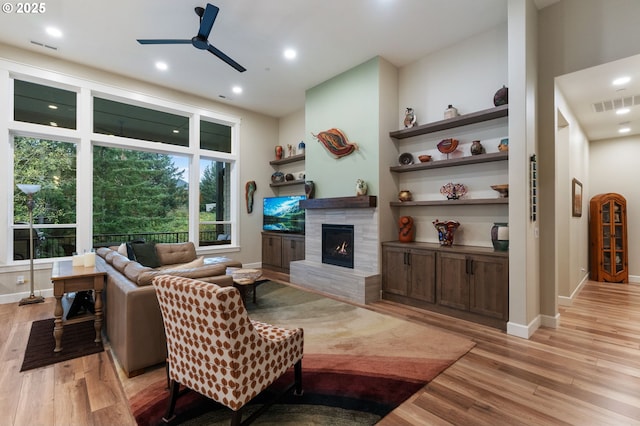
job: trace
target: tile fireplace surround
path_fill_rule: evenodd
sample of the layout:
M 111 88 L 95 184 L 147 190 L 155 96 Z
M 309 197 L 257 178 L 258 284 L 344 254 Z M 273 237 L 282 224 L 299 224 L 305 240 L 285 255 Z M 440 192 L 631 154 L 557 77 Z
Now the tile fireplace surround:
M 305 260 L 290 262 L 290 281 L 297 285 L 319 291 L 358 303 L 363 305 L 380 299 L 381 279 L 379 271 L 379 256 L 380 244 L 378 232 L 378 217 L 376 205 L 376 197 L 368 196 L 304 200 L 301 204 L 306 210 L 305 237 Z M 354 225 L 354 269 L 322 263 L 322 223 L 327 224 Z

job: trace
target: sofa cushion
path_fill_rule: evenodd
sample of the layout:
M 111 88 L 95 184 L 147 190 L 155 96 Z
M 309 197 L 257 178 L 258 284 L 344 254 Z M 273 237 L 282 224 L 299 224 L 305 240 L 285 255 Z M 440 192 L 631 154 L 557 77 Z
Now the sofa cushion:
M 124 270 L 124 274 L 127 278 L 135 283 L 138 283 L 139 275 L 144 272 L 153 271 L 153 269 L 149 267 L 144 266 L 136 262 L 131 262 L 127 264 Z
M 104 257 L 106 261 L 111 265 L 114 257 L 120 255 L 115 251 L 111 250 L 107 253 L 106 253 Z
M 115 253 L 111 258 L 111 263 L 115 269 L 122 273 L 124 272 L 125 268 L 128 264 L 132 262 L 131 260 L 130 260 L 125 256 L 119 254 L 119 253 L 115 252 Z
M 158 270 L 172 269 L 176 270 L 181 269 L 188 269 L 200 267 L 204 265 L 204 256 L 201 256 L 190 262 L 182 264 L 165 265 L 158 267 L 160 268 L 154 268 Z
M 131 246 L 132 246 L 136 261 L 144 266 L 155 268 L 161 265 L 160 261 L 157 255 L 155 246 L 157 245 L 151 241 L 146 243 L 132 243 Z
M 205 265 L 201 267 L 186 269 L 173 269 L 151 270 L 141 272 L 138 276 L 137 282 L 139 286 L 143 286 L 150 285 L 155 277 L 159 275 L 168 275 L 177 276 L 195 279 L 204 278 L 209 278 L 219 276 L 226 276 L 226 265 L 219 264 L 217 265 Z
M 196 259 L 197 257 L 195 246 L 192 242 L 187 242 L 183 243 L 162 243 L 156 244 L 156 252 L 161 265 L 165 265 L 182 264 L 190 262 Z

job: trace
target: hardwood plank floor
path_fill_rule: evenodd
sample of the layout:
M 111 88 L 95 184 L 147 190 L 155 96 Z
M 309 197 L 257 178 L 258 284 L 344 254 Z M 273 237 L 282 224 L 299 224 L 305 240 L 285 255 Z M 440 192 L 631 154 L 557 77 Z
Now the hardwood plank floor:
M 414 322 L 428 324 L 471 339 L 477 344 L 470 352 L 381 421 L 381 425 L 640 425 L 640 286 L 634 285 L 588 282 L 570 307 L 560 307 L 560 326 L 556 329 L 541 328 L 528 340 L 509 336 L 498 330 L 385 301 L 372 304 L 369 308 Z M 147 385 L 146 374 L 130 379 L 124 378 L 108 352 L 93 355 L 22 373 L 19 372 L 31 322 L 53 316 L 53 298 L 43 304 L 20 307 L 16 304 L 0 305 L 0 409 L 3 425 L 134 425 L 125 394 L 138 391 Z M 265 271 L 265 277 L 287 283 L 288 275 Z M 161 367 L 152 374 L 163 374 Z

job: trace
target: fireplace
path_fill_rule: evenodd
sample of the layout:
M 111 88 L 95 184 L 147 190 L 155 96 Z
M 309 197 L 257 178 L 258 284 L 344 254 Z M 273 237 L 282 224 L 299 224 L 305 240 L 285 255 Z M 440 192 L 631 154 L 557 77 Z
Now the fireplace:
M 322 263 L 354 269 L 354 225 L 322 224 Z

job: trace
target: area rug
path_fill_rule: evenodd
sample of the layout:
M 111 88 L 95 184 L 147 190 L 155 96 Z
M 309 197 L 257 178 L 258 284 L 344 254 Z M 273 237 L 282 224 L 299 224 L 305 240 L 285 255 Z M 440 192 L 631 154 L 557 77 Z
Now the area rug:
M 425 325 L 416 324 L 296 288 L 269 281 L 257 287 L 257 303 L 247 302 L 247 309 L 251 318 L 283 327 L 302 327 L 305 333 L 303 367 L 303 381 L 304 395 L 300 397 L 291 396 L 282 400 L 264 413 L 254 424 L 320 424 L 341 425 L 374 424 L 475 346 L 472 341 Z M 158 425 L 165 410 L 168 393 L 165 376 L 158 374 L 156 381 L 128 399 L 138 425 Z M 176 409 L 178 424 L 201 425 L 228 424 L 231 412 L 191 392 L 178 399 Z M 258 398 L 247 410 L 247 415 L 263 402 Z M 274 384 L 274 388 L 280 387 L 285 380 L 292 380 L 290 376 Z
M 54 353 L 55 344 L 55 340 L 53 336 L 54 322 L 53 318 L 33 322 L 25 352 L 23 363 L 20 371 L 24 371 L 49 365 L 83 356 L 104 351 L 102 343 L 94 343 L 96 334 L 93 321 L 87 321 L 65 325 L 63 330 L 62 343 L 62 352 Z

